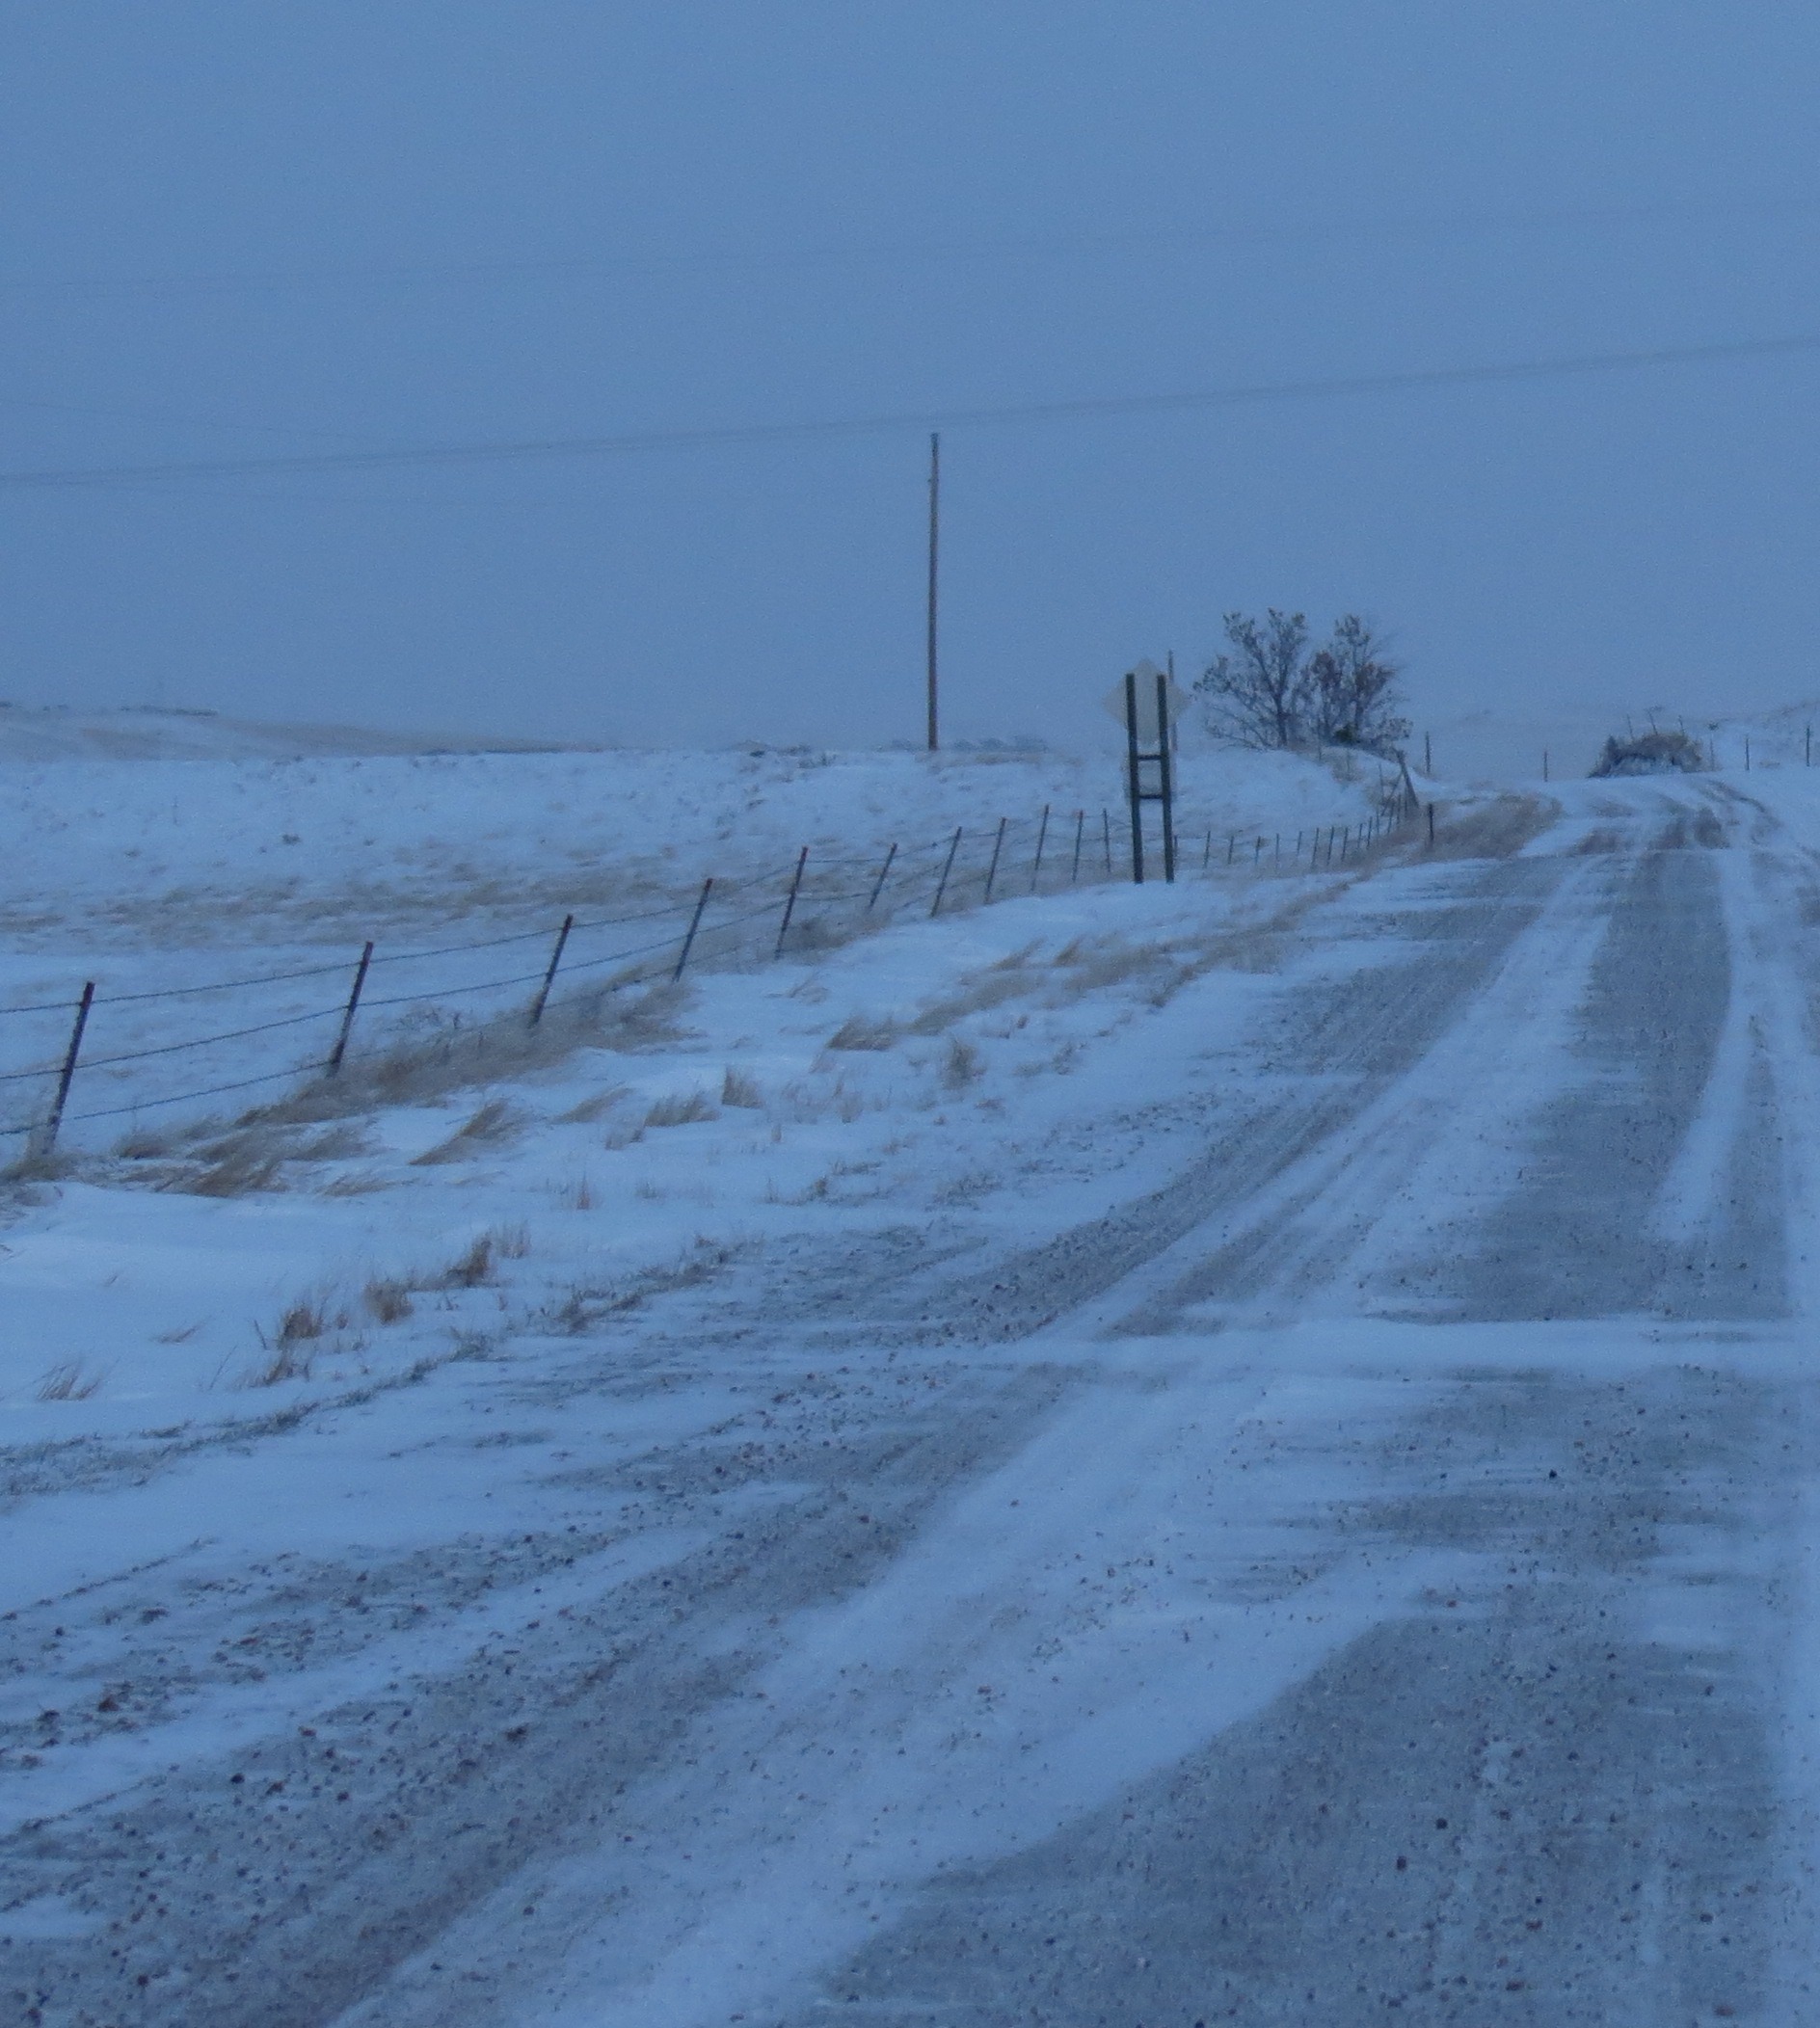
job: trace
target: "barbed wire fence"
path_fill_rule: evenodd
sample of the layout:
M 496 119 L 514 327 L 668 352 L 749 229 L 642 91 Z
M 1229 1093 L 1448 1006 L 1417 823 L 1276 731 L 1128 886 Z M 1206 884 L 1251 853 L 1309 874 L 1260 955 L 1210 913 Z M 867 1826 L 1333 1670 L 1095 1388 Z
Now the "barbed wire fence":
M 1013 817 L 860 856 L 801 848 L 789 864 L 732 878 L 713 878 L 649 907 L 415 949 L 388 950 L 369 940 L 357 957 L 148 990 L 106 993 L 88 980 L 74 996 L 0 1005 L 0 1048 L 13 1023 L 41 1048 L 25 1066 L 0 1071 L 0 1141 L 22 1143 L 26 1161 L 46 1161 L 66 1128 L 118 1122 L 126 1127 L 283 1084 L 325 1093 L 361 1060 L 422 1037 L 516 1020 L 534 1033 L 551 1010 L 588 1011 L 637 989 L 679 983 L 693 971 L 737 969 L 826 949 L 888 923 L 1129 878 L 1131 823 L 1125 812 L 1045 809 L 1036 816 Z M 1363 822 L 1283 834 L 1177 828 L 1181 877 L 1319 871 L 1345 867 L 1420 816 L 1420 806 L 1401 787 Z M 234 1006 L 228 1023 L 186 1035 L 166 1033 L 165 1010 L 194 1003 Z M 216 1075 L 168 1077 L 207 1063 L 213 1052 Z

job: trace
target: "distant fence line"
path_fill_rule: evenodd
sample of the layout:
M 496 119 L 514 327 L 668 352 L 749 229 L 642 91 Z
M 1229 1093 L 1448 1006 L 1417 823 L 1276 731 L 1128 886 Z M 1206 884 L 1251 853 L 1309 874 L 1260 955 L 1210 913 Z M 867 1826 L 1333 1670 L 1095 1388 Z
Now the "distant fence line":
M 735 878 L 714 878 L 661 905 L 477 939 L 406 951 L 383 951 L 369 941 L 357 961 L 341 960 L 160 989 L 103 994 L 90 981 L 76 998 L 0 1005 L 0 1018 L 72 1019 L 56 1055 L 0 1075 L 0 1087 L 48 1086 L 48 1104 L 38 1115 L 0 1125 L 0 1138 L 23 1138 L 33 1159 L 49 1155 L 63 1126 L 138 1116 L 286 1081 L 334 1079 L 364 1021 L 387 1010 L 426 1009 L 534 988 L 524 1020 L 535 1028 L 553 998 L 586 974 L 605 974 L 595 990 L 614 993 L 682 977 L 693 968 L 728 969 L 824 947 L 919 910 L 932 918 L 958 908 L 1119 880 L 1130 866 L 1130 819 L 1124 813 L 1043 812 L 867 855 L 817 854 L 806 846 L 785 866 Z M 1321 870 L 1346 864 L 1410 820 L 1418 806 L 1402 796 L 1360 824 L 1307 829 L 1294 836 L 1208 829 L 1177 834 L 1177 869 L 1189 873 Z M 103 1072 L 137 1083 L 135 1067 L 278 1036 L 315 1024 L 335 1037 L 328 1053 L 173 1093 L 136 1091 L 118 1102 L 67 1109 L 72 1093 Z M 258 997 L 333 976 L 347 981 L 347 990 L 306 1009 L 287 1006 L 224 1029 L 90 1054 L 98 1016 L 214 996 Z M 476 979 L 458 976 L 459 961 L 535 945 L 548 950 L 523 968 Z M 406 968 L 443 965 L 442 977 L 418 987 Z M 636 940 L 620 945 L 611 933 L 630 930 Z

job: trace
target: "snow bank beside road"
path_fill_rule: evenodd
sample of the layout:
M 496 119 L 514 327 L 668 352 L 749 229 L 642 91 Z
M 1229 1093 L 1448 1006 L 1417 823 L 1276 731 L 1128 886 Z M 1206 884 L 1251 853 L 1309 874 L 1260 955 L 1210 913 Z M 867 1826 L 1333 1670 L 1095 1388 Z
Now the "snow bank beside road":
M 1045 1134 L 1070 1109 L 1166 1099 L 1187 1035 L 1132 1059 L 1127 1031 L 1271 919 L 1298 894 L 1331 884 L 1309 881 L 1101 888 L 898 927 L 811 962 L 699 976 L 669 1023 L 482 1089 L 467 1088 L 335 1124 L 255 1125 L 112 1162 L 92 1161 L 50 1199 L 14 1214 L 0 1263 L 0 1420 L 16 1441 L 238 1413 L 294 1401 L 346 1389 L 565 1309 L 579 1291 L 681 1270 L 718 1249 L 870 1221 L 882 1204 L 920 1217 L 988 1195 L 1006 1148 Z M 1234 978 L 1220 997 L 1221 1019 L 1237 1017 L 1256 983 Z M 1208 1005 L 1191 1038 L 1196 1053 L 1218 1046 L 1220 1025 Z M 1054 1187 L 1077 1211 L 1083 1179 L 1062 1174 Z M 402 1294 L 404 1314 L 387 1321 L 378 1288 Z M 316 1313 L 287 1334 L 284 1319 L 302 1304 Z

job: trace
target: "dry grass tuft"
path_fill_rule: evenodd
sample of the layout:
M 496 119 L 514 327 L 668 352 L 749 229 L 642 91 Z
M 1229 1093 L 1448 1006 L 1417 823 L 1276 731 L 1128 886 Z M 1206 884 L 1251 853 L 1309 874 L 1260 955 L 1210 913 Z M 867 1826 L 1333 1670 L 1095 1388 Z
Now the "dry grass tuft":
M 648 1111 L 642 1126 L 647 1130 L 711 1121 L 719 1117 L 718 1111 L 706 1093 L 698 1089 L 690 1093 L 657 1100 Z
M 325 1162 L 353 1160 L 367 1155 L 371 1147 L 370 1138 L 362 1128 L 353 1123 L 338 1123 L 296 1147 L 295 1160 Z
M 944 1087 L 951 1093 L 963 1092 L 980 1077 L 983 1068 L 979 1053 L 973 1045 L 958 1037 L 950 1037 L 942 1066 L 941 1076 Z
M 241 1374 L 235 1385 L 249 1389 L 269 1387 L 310 1378 L 322 1341 L 331 1330 L 343 1329 L 351 1322 L 346 1312 L 335 1309 L 326 1295 L 317 1293 L 299 1296 L 285 1308 L 272 1336 L 254 1325 L 265 1357 Z
M 562 1122 L 574 1124 L 591 1123 L 602 1117 L 627 1092 L 627 1086 L 616 1084 L 582 1101 L 559 1116 Z
M 309 1295 L 298 1298 L 282 1312 L 274 1339 L 276 1346 L 282 1348 L 319 1339 L 332 1327 L 332 1323 L 346 1324 L 346 1316 L 332 1319 L 326 1300 L 320 1296 Z
M 934 1003 L 909 1024 L 909 1032 L 923 1035 L 939 1034 L 960 1019 L 971 1014 L 988 1011 L 1018 996 L 1033 991 L 1039 982 L 1020 957 L 997 963 L 964 984 L 963 989 L 950 999 Z
M 206 1166 L 174 1185 L 183 1193 L 218 1198 L 232 1198 L 278 1187 L 277 1176 L 285 1152 L 281 1137 L 258 1127 L 228 1135 L 203 1150 Z
M 1133 977 L 1154 972 L 1166 961 L 1157 947 L 1132 945 L 1121 938 L 1115 936 L 1097 945 L 1074 947 L 1070 954 L 1068 976 L 1050 997 L 1053 1005 L 1123 983 Z
M 1027 968 L 1039 947 L 1041 939 L 1031 941 L 1018 949 L 996 961 L 987 969 L 991 972 L 1015 972 Z
M 442 1274 L 439 1285 L 444 1288 L 473 1288 L 485 1285 L 492 1280 L 495 1267 L 493 1236 L 489 1233 L 483 1233 L 475 1238 L 468 1246 Z
M 41 1377 L 35 1391 L 35 1397 L 40 1402 L 48 1402 L 89 1400 L 100 1390 L 103 1375 L 87 1374 L 81 1359 L 60 1361 Z
M 363 1292 L 363 1299 L 367 1309 L 380 1324 L 389 1325 L 403 1321 L 413 1315 L 414 1307 L 410 1292 L 405 1283 L 397 1279 L 375 1277 L 367 1282 Z
M 496 1146 L 512 1137 L 522 1127 L 522 1118 L 503 1098 L 495 1098 L 485 1102 L 453 1134 L 413 1160 L 413 1166 L 426 1166 L 455 1162 L 468 1159 L 490 1147 Z
M 831 1050 L 882 1052 L 891 1049 L 897 1039 L 898 1031 L 895 1023 L 887 1018 L 876 1018 L 854 1013 L 828 1039 L 827 1047 Z
M 299 1380 L 308 1380 L 313 1375 L 314 1348 L 283 1344 L 267 1344 L 265 1360 L 246 1370 L 235 1384 L 248 1389 L 265 1388 Z
M 729 1107 L 758 1109 L 763 1106 L 763 1094 L 755 1080 L 745 1073 L 730 1066 L 724 1072 L 721 1093 L 721 1105 Z
M 644 1049 L 672 1039 L 687 990 L 666 981 L 640 989 L 633 979 L 620 978 L 549 1007 L 537 1029 L 529 1028 L 519 1009 L 487 1021 L 465 1021 L 444 1013 L 431 1013 L 371 1055 L 358 1050 L 335 1079 L 317 1078 L 285 1099 L 247 1118 L 281 1123 L 319 1122 L 360 1116 L 387 1106 L 427 1103 L 454 1090 L 514 1078 L 560 1063 L 579 1048 Z

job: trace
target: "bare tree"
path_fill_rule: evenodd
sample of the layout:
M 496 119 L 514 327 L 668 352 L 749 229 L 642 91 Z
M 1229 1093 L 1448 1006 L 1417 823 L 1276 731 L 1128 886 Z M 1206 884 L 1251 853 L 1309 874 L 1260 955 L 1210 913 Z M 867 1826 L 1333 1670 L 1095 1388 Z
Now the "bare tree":
M 1396 686 L 1402 666 L 1388 657 L 1387 644 L 1377 638 L 1368 623 L 1355 613 L 1338 619 L 1327 642 L 1315 652 L 1308 663 L 1312 730 L 1322 742 L 1384 752 L 1393 749 L 1409 734 L 1409 723 L 1398 714 L 1400 700 Z
M 1290 749 L 1301 743 L 1311 696 L 1307 652 L 1308 630 L 1305 615 L 1270 609 L 1262 623 L 1243 613 L 1227 613 L 1223 625 L 1232 652 L 1220 654 L 1196 681 L 1195 691 L 1207 700 L 1209 721 L 1218 733 L 1245 747 Z

